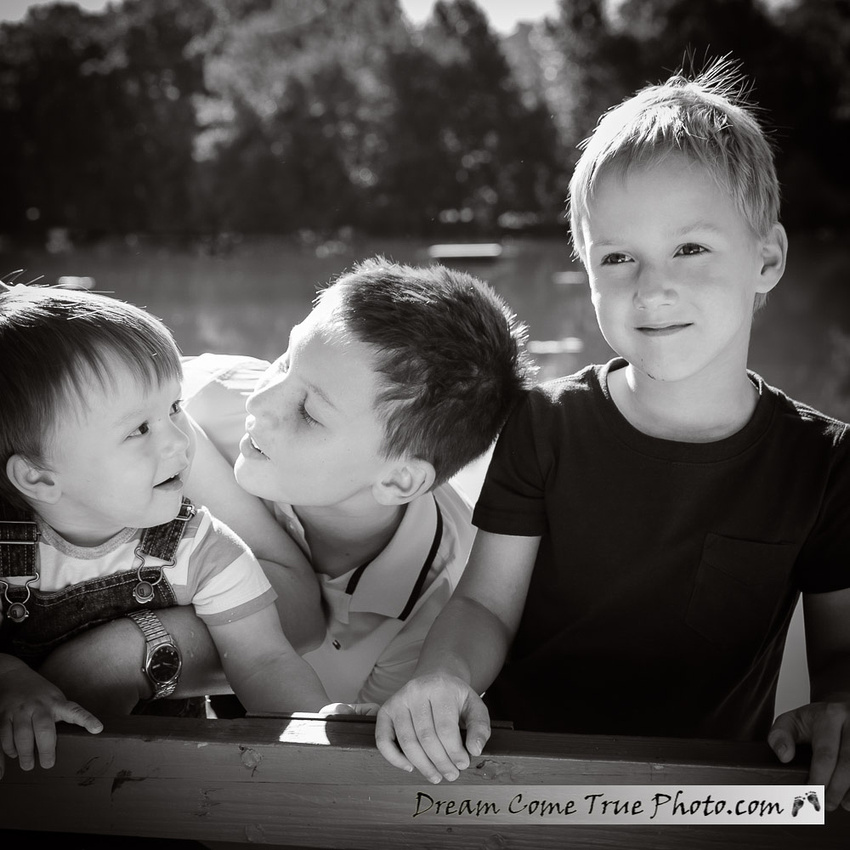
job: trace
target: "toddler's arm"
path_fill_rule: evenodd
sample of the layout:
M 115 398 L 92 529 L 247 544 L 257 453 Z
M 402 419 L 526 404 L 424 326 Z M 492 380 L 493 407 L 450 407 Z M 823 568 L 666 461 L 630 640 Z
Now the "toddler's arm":
M 309 664 L 299 656 L 284 635 L 274 605 L 269 605 L 259 611 L 227 624 L 208 626 L 217 647 L 225 673 L 236 695 L 249 713 L 267 713 L 318 712 L 330 701 L 318 677 Z
M 325 627 L 319 588 L 313 569 L 297 545 L 281 527 L 259 499 L 243 490 L 236 481 L 231 466 L 198 425 L 193 423 L 195 430 L 195 451 L 187 485 L 187 496 L 197 504 L 204 504 L 212 514 L 232 529 L 248 546 L 260 562 L 278 595 L 277 602 L 278 612 L 288 638 L 302 653 L 320 644 L 324 637 Z
M 508 536 L 479 531 L 466 569 L 452 597 L 432 626 L 424 643 L 414 678 L 381 706 L 376 723 L 376 739 L 379 750 L 390 763 L 405 770 L 418 769 L 430 782 L 457 778 L 459 771 L 469 765 L 470 757 L 479 755 L 490 734 L 488 711 L 479 696 L 498 674 L 520 622 L 540 538 Z M 462 743 L 459 728 L 462 722 L 466 729 L 466 747 Z
M 804 614 L 811 703 L 785 713 L 776 719 L 768 737 L 768 742 L 783 763 L 793 759 L 797 743 L 810 741 L 813 753 L 808 782 L 815 785 L 823 784 L 826 788 L 826 810 L 833 810 L 840 805 L 850 811 L 850 588 L 833 592 L 804 594 Z
M 60 721 L 77 724 L 93 734 L 103 730 L 99 720 L 79 705 L 66 699 L 57 687 L 16 657 L 0 654 L 0 779 L 4 771 L 4 755 L 13 758 L 17 757 L 21 768 L 28 771 L 34 767 L 36 750 L 41 768 L 51 768 L 55 762 L 56 736 L 55 724 Z

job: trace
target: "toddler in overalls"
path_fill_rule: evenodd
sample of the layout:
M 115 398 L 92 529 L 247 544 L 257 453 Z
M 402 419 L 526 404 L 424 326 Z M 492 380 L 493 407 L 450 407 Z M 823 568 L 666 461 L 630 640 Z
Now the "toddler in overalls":
M 177 686 L 182 658 L 154 612 L 175 605 L 193 605 L 214 638 L 229 684 L 249 712 L 317 711 L 330 702 L 317 676 L 285 638 L 274 603 L 275 595 L 260 565 L 241 540 L 206 511 L 183 498 L 183 479 L 189 467 L 192 427 L 181 407 L 182 373 L 179 352 L 167 329 L 147 312 L 118 300 L 86 292 L 0 284 L 0 593 L 0 747 L 30 770 L 37 750 L 41 767 L 53 766 L 57 721 L 74 723 L 96 733 L 102 728 L 98 719 L 37 673 L 38 666 L 57 645 L 88 628 L 126 615 L 134 620 L 147 639 L 143 664 L 151 690 L 147 695 L 121 688 L 97 698 L 96 704 L 109 713 L 130 714 L 142 698 L 172 696 Z

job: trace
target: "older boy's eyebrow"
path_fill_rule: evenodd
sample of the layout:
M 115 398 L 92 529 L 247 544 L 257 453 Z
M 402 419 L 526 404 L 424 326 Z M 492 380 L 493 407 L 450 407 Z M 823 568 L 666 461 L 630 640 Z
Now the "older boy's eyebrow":
M 695 231 L 718 233 L 720 232 L 720 228 L 710 221 L 704 220 L 700 220 L 686 224 L 674 231 L 674 235 L 679 236 L 683 236 Z

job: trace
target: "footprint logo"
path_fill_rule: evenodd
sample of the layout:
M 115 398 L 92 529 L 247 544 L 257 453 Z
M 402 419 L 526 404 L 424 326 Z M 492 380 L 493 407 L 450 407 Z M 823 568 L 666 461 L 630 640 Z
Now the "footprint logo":
M 811 791 L 804 796 L 802 795 L 795 797 L 792 806 L 792 817 L 796 817 L 804 804 L 806 802 L 810 803 L 818 813 L 821 809 L 821 806 L 817 792 Z

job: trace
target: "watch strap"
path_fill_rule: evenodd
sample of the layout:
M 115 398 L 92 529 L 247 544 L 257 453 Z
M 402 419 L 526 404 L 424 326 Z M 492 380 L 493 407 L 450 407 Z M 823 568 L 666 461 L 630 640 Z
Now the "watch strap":
M 170 696 L 176 688 L 178 680 L 178 673 L 170 681 L 165 683 L 154 680 L 148 670 L 148 665 L 154 652 L 158 646 L 168 645 L 172 647 L 179 657 L 179 649 L 157 615 L 152 610 L 140 610 L 127 614 L 128 618 L 132 619 L 141 630 L 146 640 L 145 662 L 142 670 L 146 674 L 154 689 L 153 698 L 157 699 Z
M 163 642 L 163 638 L 167 641 L 171 641 L 170 635 L 164 627 L 158 616 L 149 610 L 131 612 L 127 616 L 137 624 L 149 644 Z

